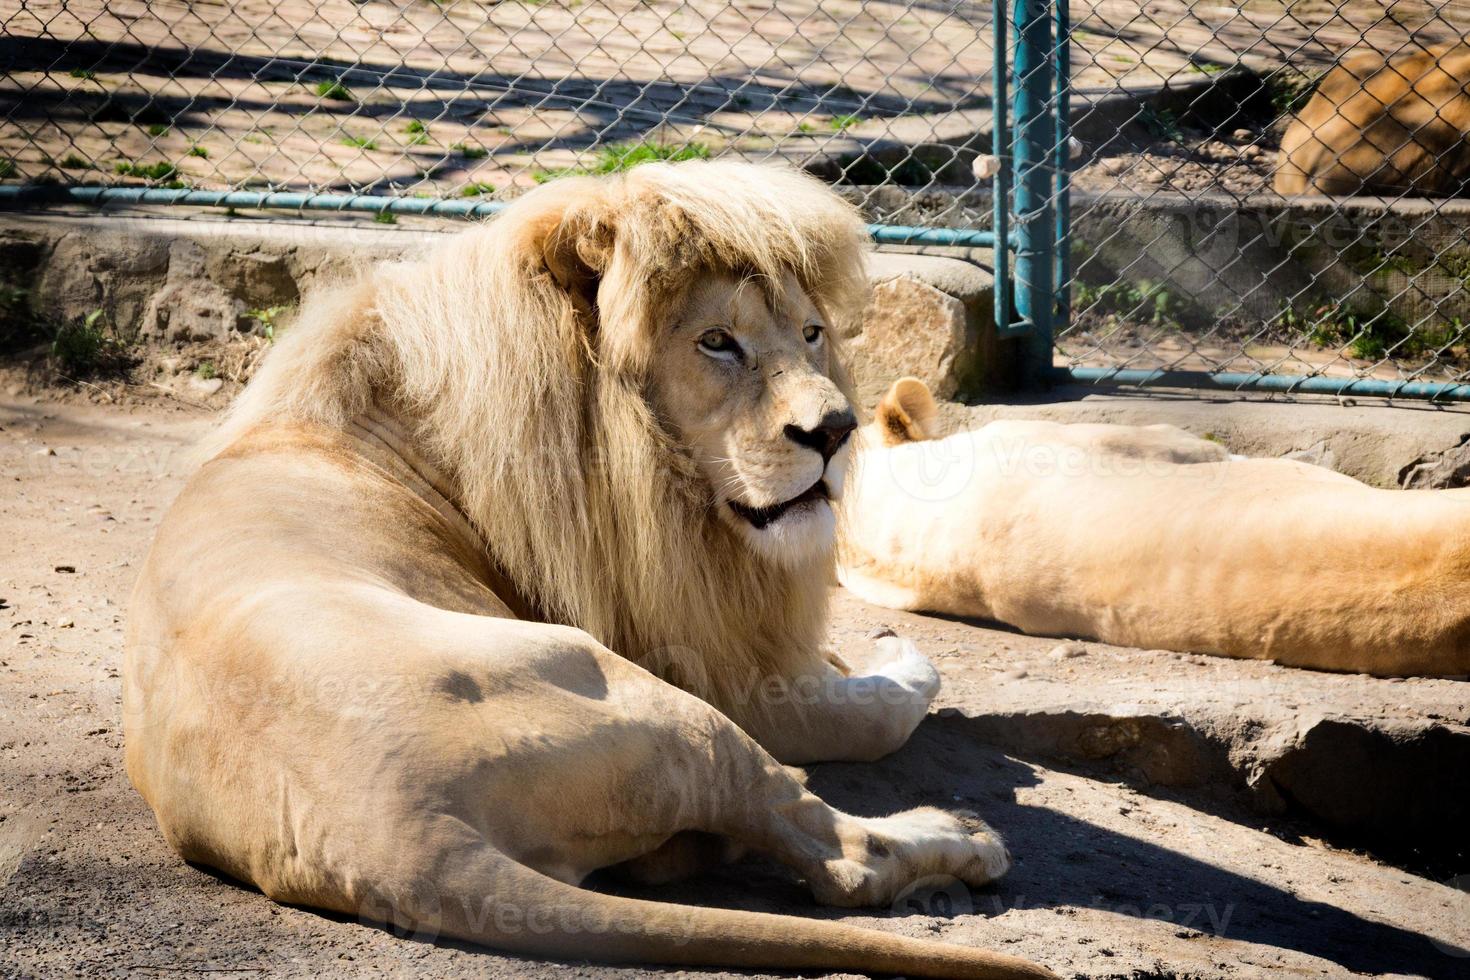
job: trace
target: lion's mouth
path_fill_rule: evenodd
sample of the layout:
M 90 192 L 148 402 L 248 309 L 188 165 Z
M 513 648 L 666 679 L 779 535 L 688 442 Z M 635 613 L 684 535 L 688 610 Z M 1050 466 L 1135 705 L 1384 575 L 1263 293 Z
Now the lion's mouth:
M 830 494 L 825 479 L 818 479 L 811 487 L 794 497 L 779 503 L 763 507 L 754 507 L 732 500 L 728 501 L 731 510 L 758 530 L 763 529 L 780 518 L 793 508 L 804 503 L 820 500 L 830 500 Z

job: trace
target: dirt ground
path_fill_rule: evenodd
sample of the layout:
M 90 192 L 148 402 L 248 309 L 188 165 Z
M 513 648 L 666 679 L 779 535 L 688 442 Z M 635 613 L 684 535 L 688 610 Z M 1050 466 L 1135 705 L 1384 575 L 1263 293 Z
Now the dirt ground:
M 1018 861 L 997 887 L 924 895 L 901 908 L 850 912 L 816 907 L 801 886 L 781 869 L 753 859 L 687 884 L 636 893 L 670 900 L 829 917 L 916 936 L 933 936 L 1030 956 L 1071 977 L 1330 977 L 1362 975 L 1470 976 L 1470 893 L 1327 844 L 1301 825 L 1257 818 L 1226 795 L 1154 789 L 1144 792 L 1079 770 L 1065 771 L 1007 754 L 986 743 L 969 707 L 1013 690 L 1024 700 L 1028 673 L 1054 697 L 1108 697 L 1108 685 L 1188 670 L 1199 684 L 1218 676 L 1220 662 L 1088 645 L 1087 657 L 1058 655 L 1056 641 L 877 609 L 839 593 L 833 632 L 840 645 L 861 645 L 874 626 L 887 625 L 913 637 L 938 663 L 947 683 L 939 707 L 903 751 L 877 764 L 814 766 L 813 787 L 838 807 L 869 815 L 921 804 L 976 809 L 1006 836 Z M 165 398 L 101 406 L 6 395 L 0 387 L 0 762 L 0 977 L 165 976 L 193 973 L 300 976 L 641 976 L 648 970 L 538 962 L 391 933 L 377 926 L 274 905 L 252 890 L 181 862 L 168 850 L 121 768 L 120 641 L 128 589 L 157 523 L 188 470 L 188 445 L 209 425 L 211 413 Z

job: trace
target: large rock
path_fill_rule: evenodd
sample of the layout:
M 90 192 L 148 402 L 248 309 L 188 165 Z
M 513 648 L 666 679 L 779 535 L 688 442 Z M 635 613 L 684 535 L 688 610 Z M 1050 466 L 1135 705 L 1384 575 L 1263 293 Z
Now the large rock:
M 993 278 L 981 266 L 958 259 L 915 254 L 877 253 L 871 256 L 869 273 L 874 285 L 873 297 L 863 321 L 846 339 L 853 376 L 863 402 L 870 404 L 898 377 L 909 374 L 920 378 L 943 400 L 971 394 L 981 385 L 986 367 L 987 339 L 992 336 Z

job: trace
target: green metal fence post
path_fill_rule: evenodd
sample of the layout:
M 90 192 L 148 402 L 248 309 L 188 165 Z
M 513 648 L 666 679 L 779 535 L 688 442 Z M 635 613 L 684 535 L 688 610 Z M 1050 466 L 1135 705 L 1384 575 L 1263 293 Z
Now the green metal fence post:
M 1052 151 L 1057 128 L 1052 113 L 1053 64 L 1053 19 L 1047 0 L 1013 0 L 1013 25 L 1017 42 L 1013 66 L 1014 90 L 1014 217 L 1015 223 L 1014 290 L 1016 311 L 1026 326 L 1021 368 L 1022 382 L 1030 387 L 1047 385 L 1052 361 L 1052 315 L 1056 297 L 1054 247 L 1056 234 Z

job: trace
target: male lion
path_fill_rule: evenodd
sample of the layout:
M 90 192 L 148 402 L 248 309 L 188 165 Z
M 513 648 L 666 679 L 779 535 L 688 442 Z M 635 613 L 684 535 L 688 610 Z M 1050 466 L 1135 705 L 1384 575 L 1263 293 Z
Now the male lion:
M 1321 81 L 1311 99 L 1289 127 L 1282 141 L 1274 189 L 1284 195 L 1315 193 L 1345 195 L 1364 193 L 1460 196 L 1470 173 L 1470 98 L 1464 87 L 1470 76 L 1470 45 L 1455 41 L 1401 56 L 1370 52 L 1346 56 Z
M 810 177 L 740 164 L 647 165 L 617 179 L 564 179 L 526 195 L 492 223 L 451 239 L 421 261 L 380 266 L 356 286 L 314 299 L 235 408 L 215 446 L 163 521 L 134 595 L 126 645 L 126 767 L 170 842 L 184 857 L 218 868 L 280 901 L 337 910 L 517 952 L 582 959 L 1017 977 L 1051 975 L 1014 957 L 803 919 L 633 900 L 576 888 L 591 871 L 616 865 L 646 880 L 688 871 L 719 839 L 765 852 L 795 868 L 823 903 L 882 906 L 920 876 L 951 875 L 978 886 L 1005 872 L 1009 857 L 990 828 L 928 808 L 867 820 L 830 809 L 781 764 L 821 759 L 872 759 L 899 747 L 924 714 L 939 677 L 911 645 L 889 637 L 878 673 L 846 677 L 822 649 L 834 519 L 853 422 L 831 328 L 862 309 L 865 233 L 854 211 Z
M 1062 424 L 1038 421 L 998 421 L 941 439 L 933 438 L 936 404 L 924 383 L 909 377 L 894 384 L 859 437 L 862 448 L 843 503 L 838 578 L 857 595 L 877 604 L 997 620 L 1034 634 L 1091 638 L 1122 645 L 1275 660 L 1285 665 L 1386 675 L 1470 673 L 1470 490 L 1380 490 L 1330 470 L 1297 461 L 1232 457 L 1221 446 L 1167 425 Z

